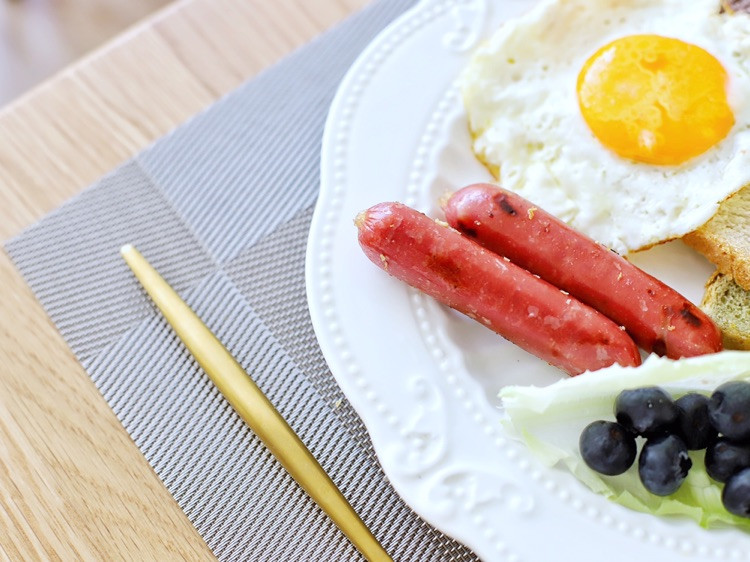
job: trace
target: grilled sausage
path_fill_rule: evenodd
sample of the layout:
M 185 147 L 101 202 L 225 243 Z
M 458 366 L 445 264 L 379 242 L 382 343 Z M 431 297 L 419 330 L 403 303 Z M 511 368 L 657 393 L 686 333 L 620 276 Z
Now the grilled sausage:
M 640 353 L 631 338 L 616 324 L 590 307 L 448 227 L 400 203 L 380 203 L 361 213 L 355 220 L 360 245 L 371 261 L 393 276 L 480 322 L 517 345 L 572 375 L 617 363 L 627 366 L 640 365 Z
M 645 350 L 675 359 L 720 351 L 722 346 L 720 332 L 708 316 L 679 293 L 643 271 L 625 259 L 514 193 L 489 184 L 474 184 L 457 191 L 443 202 L 447 223 L 494 252 L 503 256 L 596 309 L 626 329 L 637 344 Z

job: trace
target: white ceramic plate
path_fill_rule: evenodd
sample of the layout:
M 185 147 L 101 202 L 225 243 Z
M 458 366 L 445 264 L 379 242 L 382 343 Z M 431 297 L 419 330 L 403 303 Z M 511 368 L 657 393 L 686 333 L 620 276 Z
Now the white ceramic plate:
M 343 81 L 330 111 L 323 141 L 320 197 L 313 219 L 307 257 L 307 288 L 313 323 L 324 354 L 337 381 L 366 424 L 385 472 L 403 499 L 427 521 L 469 546 L 484 560 L 574 560 L 578 562 L 608 560 L 746 560 L 750 552 L 750 538 L 736 530 L 705 531 L 691 521 L 665 519 L 630 511 L 590 492 L 565 471 L 543 468 L 522 445 L 505 436 L 499 422 L 498 390 L 506 384 L 550 384 L 562 374 L 479 325 L 447 309 L 386 275 L 367 260 L 358 246 L 353 219 L 358 212 L 380 201 L 401 201 L 438 217 L 437 197 L 471 182 L 491 180 L 487 171 L 474 159 L 455 80 L 474 46 L 502 22 L 529 9 L 534 0 L 461 1 L 425 0 L 386 29 L 364 52 Z M 634 261 L 696 302 L 701 298 L 704 283 L 713 268 L 681 243 L 671 243 L 637 256 Z

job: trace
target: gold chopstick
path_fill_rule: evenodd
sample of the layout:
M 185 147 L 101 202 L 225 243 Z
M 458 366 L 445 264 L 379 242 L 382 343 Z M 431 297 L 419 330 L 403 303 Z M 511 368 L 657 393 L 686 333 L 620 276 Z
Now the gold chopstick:
M 229 352 L 193 311 L 137 250 L 133 245 L 126 245 L 121 248 L 122 256 L 153 301 L 191 353 L 219 390 L 237 412 L 299 484 L 328 515 L 361 553 L 370 561 L 393 561 L 310 452 L 258 387 Z

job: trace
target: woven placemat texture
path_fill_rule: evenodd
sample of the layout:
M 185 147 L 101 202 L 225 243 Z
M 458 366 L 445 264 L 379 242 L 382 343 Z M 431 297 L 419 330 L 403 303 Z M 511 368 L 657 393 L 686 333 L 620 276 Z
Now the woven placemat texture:
M 118 253 L 122 244 L 133 243 L 206 321 L 295 429 L 396 560 L 475 560 L 474 554 L 421 521 L 396 495 L 381 470 L 364 427 L 335 382 L 316 343 L 305 298 L 304 265 L 308 229 L 319 187 L 319 153 L 324 120 L 338 84 L 357 54 L 391 21 L 413 4 L 413 0 L 379 0 L 203 112 L 7 243 L 5 247 L 82 365 L 173 496 L 220 560 L 331 561 L 361 559 L 355 549 L 292 480 L 214 388 L 139 287 Z

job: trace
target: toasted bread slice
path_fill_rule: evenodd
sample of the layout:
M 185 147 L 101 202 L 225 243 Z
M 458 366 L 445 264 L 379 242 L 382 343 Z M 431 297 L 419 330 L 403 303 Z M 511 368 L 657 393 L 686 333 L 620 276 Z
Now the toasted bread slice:
M 705 224 L 694 231 L 682 237 L 687 244 L 706 256 L 708 260 L 717 265 L 719 271 L 734 278 L 735 282 L 745 289 L 750 290 L 750 186 L 742 189 L 721 203 L 718 212 Z
M 750 350 L 750 292 L 741 287 L 728 275 L 716 271 L 706 283 L 706 288 L 701 307 L 716 324 L 722 332 L 724 348 L 731 349 Z

